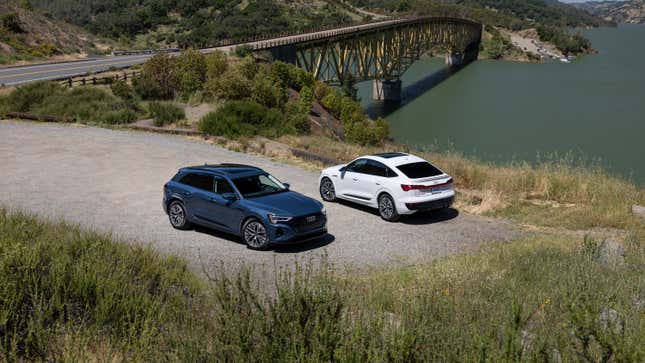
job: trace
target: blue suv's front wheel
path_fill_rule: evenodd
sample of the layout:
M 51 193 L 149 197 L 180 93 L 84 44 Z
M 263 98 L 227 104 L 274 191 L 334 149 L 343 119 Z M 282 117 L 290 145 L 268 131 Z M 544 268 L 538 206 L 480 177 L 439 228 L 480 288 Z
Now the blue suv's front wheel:
M 265 226 L 258 220 L 254 218 L 250 218 L 244 225 L 242 229 L 242 237 L 247 245 L 252 249 L 257 250 L 267 250 L 270 245 L 270 239 Z

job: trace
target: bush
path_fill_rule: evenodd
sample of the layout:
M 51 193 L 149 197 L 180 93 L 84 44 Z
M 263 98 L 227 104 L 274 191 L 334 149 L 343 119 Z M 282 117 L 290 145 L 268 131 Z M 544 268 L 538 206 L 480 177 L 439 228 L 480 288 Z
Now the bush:
M 122 80 L 114 81 L 110 86 L 111 90 L 114 95 L 120 98 L 125 101 L 131 101 L 134 99 L 134 95 L 132 87 L 126 82 Z
M 227 72 L 218 78 L 209 80 L 206 84 L 204 91 L 207 97 L 214 99 L 239 100 L 250 97 L 253 91 L 253 83 L 241 74 L 240 70 L 234 69 Z
M 233 139 L 241 137 L 248 137 L 256 135 L 261 135 L 269 137 L 278 137 L 285 134 L 295 133 L 295 128 L 287 122 L 279 109 L 269 109 L 254 101 L 232 101 L 227 103 L 215 112 L 211 112 L 202 119 L 199 126 L 200 131 L 212 135 L 219 135 Z
M 207 71 L 206 75 L 208 79 L 213 79 L 219 77 L 227 71 L 228 67 L 228 62 L 226 53 L 217 50 L 209 54 L 205 57 Z
M 296 91 L 300 91 L 303 86 L 307 86 L 313 89 L 315 81 L 312 74 L 307 72 L 304 70 L 295 66 L 279 61 L 277 61 L 271 64 L 271 74 L 274 79 L 281 82 L 287 86 L 296 90 Z
M 268 108 L 282 108 L 288 99 L 287 90 L 282 84 L 273 80 L 263 73 L 258 73 L 255 78 L 253 83 L 251 97 L 253 100 Z
M 0 18 L 0 23 L 2 27 L 11 32 L 16 33 L 23 33 L 24 29 L 22 28 L 18 14 L 14 13 L 5 13 Z
M 55 82 L 41 81 L 20 86 L 8 95 L 6 101 L 7 107 L 10 111 L 19 112 L 28 112 L 36 105 L 43 103 L 46 98 L 64 92 L 65 90 L 61 85 Z
M 99 120 L 101 122 L 109 125 L 113 125 L 128 124 L 136 121 L 138 117 L 136 112 L 130 109 L 126 108 L 125 109 L 114 111 L 109 111 L 102 116 Z
M 176 59 L 179 87 L 179 91 L 186 95 L 187 95 L 202 89 L 205 81 L 206 81 L 207 65 L 205 57 L 201 52 L 194 50 L 186 50 Z
M 180 107 L 172 103 L 157 102 L 153 102 L 148 105 L 149 114 L 153 117 L 154 125 L 159 127 L 176 122 L 185 118 L 186 117 L 183 108 Z
M 175 93 L 179 88 L 179 82 L 180 78 L 178 72 L 177 61 L 168 55 L 163 53 L 154 56 L 143 65 L 142 71 L 141 75 L 133 80 L 134 89 L 143 99 L 169 99 L 174 97 Z
M 246 45 L 243 45 L 235 47 L 234 52 L 235 55 L 240 58 L 244 58 L 252 54 L 253 50 L 252 46 Z

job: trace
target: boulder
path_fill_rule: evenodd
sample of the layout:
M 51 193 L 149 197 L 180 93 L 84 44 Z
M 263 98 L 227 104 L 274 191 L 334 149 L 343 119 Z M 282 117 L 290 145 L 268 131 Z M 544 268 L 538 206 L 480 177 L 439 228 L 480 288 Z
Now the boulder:
M 645 218 L 645 206 L 635 205 L 633 205 L 632 208 L 632 214 L 637 217 Z
M 626 252 L 624 247 L 619 241 L 614 238 L 607 238 L 601 243 L 596 252 L 596 256 L 595 257 L 598 262 L 604 266 L 609 267 L 613 267 L 620 266 L 624 265 L 625 261 Z

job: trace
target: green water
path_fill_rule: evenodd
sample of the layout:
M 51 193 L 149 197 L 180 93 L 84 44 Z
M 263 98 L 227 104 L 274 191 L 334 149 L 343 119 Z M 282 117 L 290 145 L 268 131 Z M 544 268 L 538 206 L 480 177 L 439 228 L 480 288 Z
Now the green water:
M 599 54 L 584 57 L 569 64 L 558 62 L 540 64 L 494 61 L 478 61 L 468 66 L 387 116 L 394 137 L 397 141 L 416 146 L 455 150 L 480 159 L 502 163 L 523 160 L 533 162 L 551 157 L 573 157 L 584 162 L 599 164 L 614 174 L 645 184 L 645 26 L 625 25 L 618 28 L 596 29 L 585 31 Z M 421 59 L 403 77 L 403 88 L 424 78 L 443 67 L 442 61 L 437 59 Z M 371 101 L 371 83 L 359 84 L 359 95 L 366 105 Z

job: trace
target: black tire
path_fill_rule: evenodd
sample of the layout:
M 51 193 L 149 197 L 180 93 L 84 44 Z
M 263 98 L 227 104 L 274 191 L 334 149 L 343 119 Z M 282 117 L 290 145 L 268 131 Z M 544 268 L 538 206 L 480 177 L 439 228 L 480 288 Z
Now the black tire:
M 396 210 L 396 206 L 393 199 L 389 194 L 384 193 L 379 196 L 378 201 L 378 207 L 381 218 L 389 222 L 395 222 L 399 220 L 400 216 Z
M 242 238 L 247 245 L 250 249 L 263 251 L 269 249 L 270 245 L 270 240 L 265 226 L 259 220 L 255 218 L 251 218 L 245 222 L 242 228 Z
M 333 182 L 328 178 L 326 177 L 322 179 L 320 183 L 319 190 L 321 197 L 324 201 L 330 202 L 334 202 L 337 200 L 335 192 L 335 188 Z
M 172 201 L 168 207 L 168 214 L 170 223 L 173 228 L 180 230 L 186 230 L 190 228 L 191 224 L 188 219 L 185 207 L 181 201 L 176 200 Z

